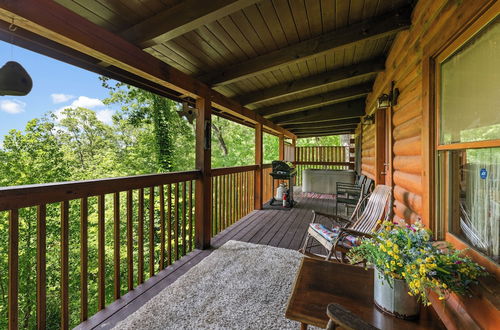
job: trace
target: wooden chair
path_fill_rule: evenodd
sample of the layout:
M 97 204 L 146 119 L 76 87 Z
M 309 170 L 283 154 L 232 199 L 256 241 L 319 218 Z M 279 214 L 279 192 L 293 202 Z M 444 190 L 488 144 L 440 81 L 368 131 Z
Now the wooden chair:
M 362 199 L 366 196 L 369 195 L 373 188 L 374 182 L 371 178 L 366 178 L 360 189 L 350 188 L 346 189 L 340 192 L 345 192 L 345 196 L 341 196 L 340 194 L 337 194 L 335 204 L 336 202 L 335 209 L 335 213 L 338 214 L 338 204 L 344 204 L 346 208 L 346 216 L 348 213 L 348 207 L 350 206 L 355 207 L 360 199 Z M 364 208 L 364 205 L 360 206 Z
M 355 190 L 359 190 L 362 189 L 362 186 L 367 178 L 365 175 L 359 175 L 356 180 L 354 184 L 342 182 L 337 182 L 336 185 L 336 189 L 337 195 L 342 195 L 346 194 L 351 191 Z
M 345 254 L 352 246 L 357 245 L 361 237 L 370 237 L 374 230 L 378 225 L 377 221 L 387 219 L 389 212 L 389 207 L 391 199 L 391 187 L 384 185 L 378 185 L 370 195 L 360 199 L 353 213 L 349 219 L 334 215 L 318 212 L 313 210 L 313 217 L 312 221 L 309 225 L 306 238 L 303 247 L 298 251 L 308 256 L 325 257 L 310 252 L 311 248 L 318 246 L 323 246 L 327 252 L 325 260 L 329 260 L 333 255 L 338 261 L 344 262 Z M 321 224 L 316 222 L 318 215 L 327 218 L 333 225 L 329 228 Z M 319 243 L 309 246 L 309 241 L 311 237 Z M 361 211 L 362 206 L 367 201 L 366 207 Z M 339 259 L 336 252 L 340 252 L 341 258 Z

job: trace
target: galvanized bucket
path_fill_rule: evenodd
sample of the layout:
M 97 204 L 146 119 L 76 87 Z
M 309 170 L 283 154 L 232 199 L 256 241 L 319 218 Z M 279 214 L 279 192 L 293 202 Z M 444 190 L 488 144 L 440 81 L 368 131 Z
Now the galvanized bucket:
M 391 278 L 391 283 L 388 283 L 380 272 L 375 267 L 374 282 L 374 299 L 376 306 L 384 312 L 403 319 L 413 319 L 417 318 L 420 310 L 420 305 L 415 297 L 408 295 L 409 288 L 407 284 L 404 280 Z

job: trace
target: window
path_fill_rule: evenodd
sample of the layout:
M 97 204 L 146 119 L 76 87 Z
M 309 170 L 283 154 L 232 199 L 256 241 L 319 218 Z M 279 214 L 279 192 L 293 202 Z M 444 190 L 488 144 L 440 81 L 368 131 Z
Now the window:
M 438 192 L 437 209 L 439 222 L 444 225 L 446 231 L 463 241 L 495 262 L 499 264 L 500 244 L 500 16 L 496 5 L 496 13 L 489 12 L 480 18 L 482 26 L 473 26 L 437 58 L 437 112 L 438 144 L 437 171 L 438 177 L 437 188 Z

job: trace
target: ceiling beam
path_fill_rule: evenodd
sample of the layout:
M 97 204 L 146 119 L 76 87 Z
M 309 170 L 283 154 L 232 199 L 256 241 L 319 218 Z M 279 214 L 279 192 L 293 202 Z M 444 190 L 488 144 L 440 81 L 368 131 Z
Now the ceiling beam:
M 408 6 L 392 12 L 376 17 L 333 31 L 318 36 L 266 54 L 252 58 L 244 62 L 236 63 L 232 65 L 216 70 L 212 73 L 200 77 L 201 80 L 212 86 L 220 86 L 240 80 L 256 74 L 267 72 L 283 66 L 295 63 L 336 50 L 341 49 L 362 41 L 377 39 L 385 36 L 392 35 L 402 30 L 409 28 L 411 24 L 411 10 Z
M 294 134 L 308 132 L 314 133 L 317 132 L 325 132 L 338 131 L 348 129 L 355 128 L 359 125 L 355 124 L 346 124 L 344 125 L 337 126 L 331 127 L 309 128 L 294 128 L 290 130 L 294 133 Z
M 385 67 L 385 58 L 377 58 L 368 61 L 345 67 L 338 68 L 331 71 L 284 83 L 268 88 L 242 95 L 235 98 L 243 105 L 248 105 L 290 95 L 327 85 L 365 76 L 374 74 L 383 71 Z
M 319 137 L 326 136 L 341 135 L 350 134 L 354 134 L 354 130 L 348 130 L 346 131 L 340 131 L 328 133 L 307 134 L 297 135 L 298 138 L 304 138 Z
M 272 130 L 292 138 L 296 136 L 295 135 L 252 111 L 243 107 L 239 103 L 224 96 L 200 81 L 178 70 L 156 58 L 114 33 L 89 21 L 54 1 L 46 0 L 25 0 L 21 1 L 5 0 L 0 0 L 0 20 L 11 23 L 13 19 L 18 29 L 24 29 L 59 44 L 72 49 L 86 57 L 92 57 L 122 70 L 136 76 L 172 90 L 178 93 L 196 98 L 209 95 L 213 107 L 254 123 L 258 122 Z
M 360 117 L 365 114 L 365 98 L 351 101 L 335 104 L 313 109 L 309 109 L 298 113 L 290 114 L 285 115 L 273 118 L 273 121 L 278 124 L 312 123 L 316 122 L 327 121 Z
M 191 0 L 186 0 L 153 16 L 148 18 L 125 30 L 121 34 L 123 37 L 144 49 L 168 41 L 193 30 L 261 1 L 262 0 L 211 0 L 207 1 Z
M 281 103 L 264 108 L 257 109 L 256 111 L 261 115 L 267 118 L 287 113 L 298 112 L 302 109 L 305 109 L 350 100 L 366 96 L 368 94 L 372 91 L 373 81 L 371 82 L 357 85 L 335 90 L 322 94 L 315 95 L 292 101 Z
M 326 130 L 320 130 L 316 131 L 312 130 L 304 131 L 294 131 L 294 134 L 298 136 L 302 134 L 323 134 L 348 131 L 357 129 L 355 128 L 357 127 L 346 127 L 342 128 Z
M 300 124 L 302 123 L 296 124 L 287 124 L 283 125 L 283 127 L 289 130 L 305 128 L 314 128 L 312 129 L 321 128 L 328 128 L 346 125 L 355 124 L 359 124 L 360 120 L 360 118 L 350 118 L 348 119 L 334 120 L 318 122 L 314 123 Z

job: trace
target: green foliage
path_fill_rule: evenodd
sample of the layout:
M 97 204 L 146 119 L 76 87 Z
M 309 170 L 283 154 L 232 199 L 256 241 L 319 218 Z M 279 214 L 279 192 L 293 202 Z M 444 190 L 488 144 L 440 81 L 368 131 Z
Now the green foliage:
M 340 136 L 336 135 L 336 136 L 313 137 L 311 138 L 302 138 L 297 140 L 297 146 L 301 147 L 304 146 L 341 146 L 341 140 Z

